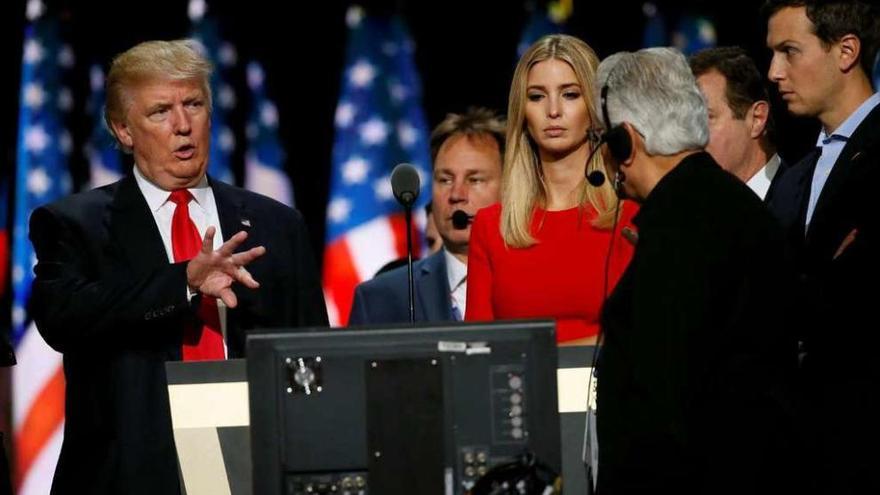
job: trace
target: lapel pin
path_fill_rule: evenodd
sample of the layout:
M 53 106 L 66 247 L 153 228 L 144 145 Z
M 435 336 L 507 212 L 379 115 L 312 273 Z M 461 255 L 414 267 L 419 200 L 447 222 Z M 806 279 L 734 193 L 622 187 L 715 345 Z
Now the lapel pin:
M 249 219 L 242 219 L 241 222 L 242 225 L 247 227 L 251 227 L 251 223 Z

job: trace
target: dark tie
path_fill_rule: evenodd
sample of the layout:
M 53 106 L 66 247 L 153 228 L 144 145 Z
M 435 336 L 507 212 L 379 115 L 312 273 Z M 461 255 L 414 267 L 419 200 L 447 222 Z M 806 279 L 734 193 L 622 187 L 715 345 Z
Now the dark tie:
M 224 359 L 224 346 L 216 298 L 202 296 L 198 314 L 201 323 L 187 324 L 184 330 L 182 351 L 183 361 L 208 360 L 217 360 Z M 181 262 L 188 261 L 197 255 L 201 248 L 202 240 L 196 227 L 190 217 L 188 205 L 193 196 L 186 189 L 173 191 L 168 199 L 176 205 L 172 220 L 172 231 L 171 236 L 174 261 Z

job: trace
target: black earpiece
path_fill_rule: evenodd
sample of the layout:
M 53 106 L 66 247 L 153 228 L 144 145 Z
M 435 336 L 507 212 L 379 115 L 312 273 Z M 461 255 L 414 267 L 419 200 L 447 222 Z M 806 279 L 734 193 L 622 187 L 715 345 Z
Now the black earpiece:
M 607 107 L 607 96 L 609 88 L 606 83 L 602 88 L 600 94 L 600 100 L 602 113 L 605 124 L 607 130 L 603 136 L 603 140 L 607 144 L 610 155 L 620 164 L 629 158 L 632 152 L 632 141 L 626 129 L 623 125 L 612 126 Z

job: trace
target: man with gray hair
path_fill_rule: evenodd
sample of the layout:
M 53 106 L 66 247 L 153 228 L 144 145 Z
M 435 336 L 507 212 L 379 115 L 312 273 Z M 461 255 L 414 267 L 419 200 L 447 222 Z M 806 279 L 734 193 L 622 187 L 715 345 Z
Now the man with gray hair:
M 709 135 L 707 110 L 685 57 L 673 49 L 657 48 L 613 55 L 599 65 L 596 84 L 605 121 L 606 163 L 619 193 L 642 204 L 634 222 L 640 234 L 632 260 L 604 307 L 601 321 L 604 343 L 598 363 L 598 491 L 602 494 L 633 493 L 785 493 L 786 453 L 790 437 L 789 382 L 796 366 L 796 342 L 785 329 L 778 296 L 787 292 L 783 236 L 768 210 L 746 185 L 721 169 L 705 150 Z
M 39 331 L 49 345 L 63 354 L 66 388 L 64 440 L 53 483 L 52 494 L 180 494 L 180 488 L 165 373 L 165 361 L 216 360 L 243 356 L 246 333 L 253 328 L 325 326 L 328 318 L 304 224 L 299 213 L 273 200 L 207 178 L 211 107 L 210 64 L 189 41 L 152 41 L 139 44 L 115 58 L 108 73 L 106 121 L 119 145 L 135 159 L 132 171 L 117 183 L 72 196 L 34 210 L 29 232 L 37 257 L 31 307 Z

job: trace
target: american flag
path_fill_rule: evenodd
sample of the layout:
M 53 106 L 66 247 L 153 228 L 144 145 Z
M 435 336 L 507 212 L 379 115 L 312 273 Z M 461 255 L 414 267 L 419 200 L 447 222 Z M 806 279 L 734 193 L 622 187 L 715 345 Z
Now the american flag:
M 347 11 L 348 42 L 340 96 L 336 111 L 330 194 L 327 210 L 326 246 L 324 254 L 323 282 L 331 325 L 347 325 L 354 288 L 360 281 L 371 278 L 386 262 L 406 255 L 406 231 L 402 210 L 393 197 L 390 182 L 390 171 L 399 162 L 410 162 L 420 171 L 422 188 L 414 213 L 421 213 L 420 224 L 425 221 L 422 206 L 427 202 L 430 190 L 430 170 L 429 133 L 421 105 L 421 85 L 413 61 L 414 45 L 400 17 L 372 17 L 355 5 Z M 414 239 L 415 248 L 421 243 Z
M 24 39 L 18 136 L 16 186 L 13 236 L 13 339 L 19 364 L 13 368 L 12 378 L 15 473 L 14 478 L 18 495 L 48 494 L 61 445 L 64 419 L 64 378 L 61 355 L 50 349 L 39 334 L 26 310 L 31 288 L 35 256 L 27 235 L 27 221 L 33 208 L 71 193 L 71 182 L 68 172 L 68 159 L 72 145 L 64 120 L 73 105 L 71 91 L 63 85 L 75 60 L 71 48 L 63 43 L 60 36 L 60 28 L 53 18 L 43 16 L 44 9 L 40 1 L 31 0 L 27 6 L 28 19 Z
M 661 47 L 669 45 L 669 38 L 664 15 L 659 9 L 656 4 L 648 2 L 642 5 L 642 10 L 645 17 L 645 26 L 643 32 L 642 46 L 646 48 L 653 47 Z
M 106 127 L 103 116 L 103 109 L 105 102 L 105 78 L 101 65 L 95 64 L 90 67 L 90 95 L 86 107 L 86 112 L 93 122 L 93 129 L 84 149 L 89 165 L 91 187 L 99 187 L 119 180 L 124 175 L 121 153 L 116 144 L 115 140 Z
M 235 46 L 222 38 L 217 20 L 207 15 L 208 7 L 205 0 L 190 0 L 188 14 L 193 24 L 192 37 L 202 49 L 204 54 L 214 65 L 210 83 L 213 100 L 211 123 L 210 159 L 208 173 L 212 178 L 231 184 L 236 183 L 232 167 L 232 158 L 236 145 L 235 135 L 230 126 L 230 117 L 237 104 L 236 92 L 230 82 L 232 73 L 238 63 L 238 55 Z
M 677 28 L 673 34 L 672 44 L 686 55 L 691 55 L 701 50 L 714 47 L 717 43 L 717 33 L 713 22 L 706 17 L 690 14 L 686 14 L 680 20 Z
M 7 291 L 7 281 L 9 262 L 9 240 L 7 227 L 9 198 L 8 179 L 4 172 L 0 177 L 0 304 L 4 304 Z M 8 331 L 8 322 L 3 322 L 0 326 L 0 331 Z
M 573 8 L 572 0 L 562 0 L 548 3 L 543 9 L 535 5 L 530 5 L 532 12 L 522 32 L 519 44 L 517 46 L 517 59 L 521 58 L 528 48 L 535 42 L 542 37 L 546 35 L 564 32 L 564 24 L 571 15 Z
M 295 201 L 291 182 L 284 169 L 285 155 L 278 136 L 278 127 L 279 119 L 277 107 L 267 96 L 265 86 L 265 72 L 260 64 L 252 61 L 247 66 L 247 81 L 251 96 L 250 101 L 250 109 L 246 126 L 247 148 L 245 155 L 245 188 L 270 197 L 291 207 Z

